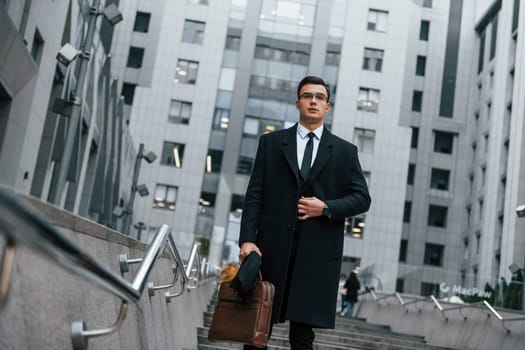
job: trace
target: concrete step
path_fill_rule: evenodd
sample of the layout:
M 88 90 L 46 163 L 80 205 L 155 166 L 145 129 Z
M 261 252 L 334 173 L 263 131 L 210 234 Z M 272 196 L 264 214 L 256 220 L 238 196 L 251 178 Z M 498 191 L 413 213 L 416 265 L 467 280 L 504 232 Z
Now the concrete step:
M 342 346 L 335 346 L 332 344 L 327 344 L 316 342 L 314 342 L 314 349 L 317 350 L 376 350 L 376 348 L 369 347 L 365 348 L 361 347 L 355 347 L 346 345 Z M 268 344 L 268 350 L 289 350 L 288 338 L 276 337 L 272 336 Z M 205 337 L 199 335 L 198 338 L 199 346 L 199 350 L 201 349 L 223 349 L 224 345 L 220 342 L 214 342 L 210 341 Z M 238 349 L 242 349 L 242 345 L 236 344 L 230 348 L 226 347 L 226 349 L 236 350 Z
M 389 326 L 372 324 L 367 323 L 365 319 L 352 318 L 336 315 L 335 329 L 315 329 L 315 334 L 314 349 L 319 350 L 433 350 L 453 350 L 455 349 L 445 347 L 430 345 L 426 343 L 424 337 L 420 336 L 393 332 Z M 212 342 L 207 339 L 208 330 L 211 324 L 216 299 L 212 298 L 212 302 L 208 305 L 207 311 L 203 312 L 204 327 L 198 327 L 198 339 L 199 349 L 215 349 L 219 350 L 232 349 L 242 349 L 242 345 L 237 343 L 221 342 Z M 271 337 L 268 344 L 268 349 L 275 350 L 289 349 L 288 334 L 288 323 L 274 325 Z
M 373 349 L 398 350 L 413 350 L 417 349 L 436 350 L 449 350 L 451 349 L 431 345 L 418 341 L 405 340 L 397 338 L 389 338 L 387 335 L 380 337 L 363 333 L 354 333 L 348 332 L 347 334 L 341 333 L 339 335 L 329 334 L 316 330 L 316 335 L 314 343 L 314 348 L 319 349 L 333 349 L 331 350 L 346 349 L 364 350 Z M 269 342 L 272 346 L 288 347 L 288 336 L 287 327 L 275 326 Z M 216 342 L 211 342 L 207 340 L 208 328 L 199 326 L 198 330 L 199 344 L 203 344 L 220 345 Z M 226 346 L 222 342 L 220 346 Z M 232 343 L 227 344 L 232 346 Z
M 355 332 L 387 336 L 393 338 L 409 339 L 415 341 L 424 341 L 424 337 L 413 335 L 409 335 L 401 333 L 392 332 L 388 326 L 367 324 L 364 320 L 355 319 L 351 319 L 344 317 L 337 317 L 336 322 L 336 330 L 324 329 L 315 329 L 316 334 L 324 333 L 333 334 L 338 334 L 341 332 Z M 209 312 L 204 312 L 204 327 L 210 327 L 213 313 Z M 281 327 L 286 327 L 286 333 L 288 328 L 287 324 L 274 324 L 274 329 Z
M 347 343 L 349 339 L 353 341 L 373 341 L 400 344 L 425 344 L 424 339 L 419 338 L 415 339 L 410 336 L 406 336 L 401 334 L 394 334 L 384 333 L 380 334 L 356 331 L 348 331 L 336 329 L 315 329 L 315 338 L 320 341 L 327 341 L 333 343 Z M 277 334 L 284 336 L 288 336 L 288 328 L 274 327 L 272 335 Z

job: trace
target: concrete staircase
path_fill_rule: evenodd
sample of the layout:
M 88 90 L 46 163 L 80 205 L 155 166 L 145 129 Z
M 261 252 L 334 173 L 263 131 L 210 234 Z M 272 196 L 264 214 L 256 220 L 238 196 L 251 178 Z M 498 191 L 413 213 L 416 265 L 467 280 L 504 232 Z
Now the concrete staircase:
M 398 333 L 392 331 L 389 326 L 368 324 L 364 319 L 353 318 L 353 319 L 337 316 L 335 329 L 316 329 L 315 334 L 314 349 L 323 350 L 411 350 L 419 349 L 438 350 L 453 350 L 455 349 L 426 344 L 424 337 L 420 336 Z M 204 313 L 204 327 L 198 327 L 197 333 L 198 341 L 198 350 L 213 350 L 242 349 L 242 345 L 237 343 L 221 342 L 212 342 L 207 339 L 208 330 L 211 324 L 215 300 L 213 297 L 207 309 Z M 289 349 L 288 338 L 288 324 L 274 324 L 271 338 L 268 344 L 268 349 L 274 350 Z

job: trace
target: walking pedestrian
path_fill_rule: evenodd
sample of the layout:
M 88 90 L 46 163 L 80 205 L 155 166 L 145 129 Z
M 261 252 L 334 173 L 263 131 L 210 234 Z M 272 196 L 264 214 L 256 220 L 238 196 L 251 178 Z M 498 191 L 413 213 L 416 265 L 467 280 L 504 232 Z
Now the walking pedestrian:
M 346 299 L 346 309 L 343 314 L 350 318 L 353 317 L 353 312 L 355 304 L 358 302 L 358 292 L 360 289 L 360 283 L 357 277 L 360 271 L 360 266 L 355 266 L 352 270 L 348 278 L 345 283 L 344 287 L 346 290 L 345 301 Z
M 345 218 L 368 211 L 371 201 L 359 161 L 356 146 L 332 134 L 324 125 L 324 118 L 330 107 L 330 93 L 324 81 L 320 77 L 307 76 L 298 84 L 296 106 L 299 113 L 299 122 L 289 128 L 266 134 L 260 137 L 254 165 L 247 189 L 241 223 L 239 243 L 240 247 L 240 263 L 253 250 L 262 257 L 261 273 L 264 279 L 273 283 L 276 288 L 272 316 L 272 323 L 290 321 L 289 339 L 292 349 L 313 349 L 314 328 L 334 328 L 338 283 L 342 260 Z

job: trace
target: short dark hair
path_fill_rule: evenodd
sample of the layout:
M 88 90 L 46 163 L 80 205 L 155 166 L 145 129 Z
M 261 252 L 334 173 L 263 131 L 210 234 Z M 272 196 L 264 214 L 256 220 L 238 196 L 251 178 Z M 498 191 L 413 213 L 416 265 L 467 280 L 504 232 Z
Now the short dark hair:
M 327 85 L 323 79 L 319 77 L 315 76 L 305 76 L 300 82 L 297 89 L 297 97 L 299 100 L 300 96 L 299 98 L 300 91 L 304 85 L 308 84 L 323 85 L 325 88 L 327 92 L 327 101 L 330 101 L 330 91 Z

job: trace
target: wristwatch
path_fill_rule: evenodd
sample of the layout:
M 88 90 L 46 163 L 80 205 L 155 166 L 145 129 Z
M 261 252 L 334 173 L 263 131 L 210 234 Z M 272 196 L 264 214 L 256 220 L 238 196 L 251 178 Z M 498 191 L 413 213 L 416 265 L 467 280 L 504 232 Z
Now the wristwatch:
M 328 218 L 331 218 L 331 214 L 330 209 L 327 204 L 324 204 L 324 209 L 323 207 L 322 215 Z

